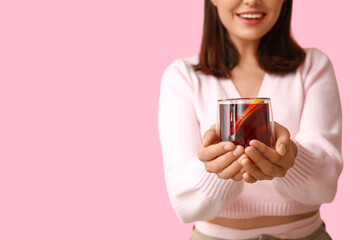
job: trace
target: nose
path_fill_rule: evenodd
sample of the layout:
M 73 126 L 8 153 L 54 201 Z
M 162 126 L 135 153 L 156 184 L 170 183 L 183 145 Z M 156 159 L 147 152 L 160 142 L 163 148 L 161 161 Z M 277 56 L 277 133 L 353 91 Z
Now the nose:
M 251 6 L 255 6 L 259 5 L 261 0 L 244 0 L 244 3 L 247 5 Z

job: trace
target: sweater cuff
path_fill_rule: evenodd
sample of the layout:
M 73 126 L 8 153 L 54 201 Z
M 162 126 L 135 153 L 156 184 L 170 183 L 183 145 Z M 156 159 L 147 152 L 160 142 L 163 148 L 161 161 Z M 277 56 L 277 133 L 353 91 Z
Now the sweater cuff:
M 298 151 L 297 155 L 295 159 L 294 166 L 287 171 L 285 177 L 281 178 L 275 178 L 274 180 L 276 184 L 283 185 L 287 187 L 295 187 L 304 184 L 313 178 L 320 169 L 320 162 L 315 161 L 316 158 L 306 147 L 295 141 Z
M 205 170 L 205 166 L 201 163 L 198 168 L 195 174 L 196 182 L 196 188 L 202 192 L 208 197 L 214 199 L 226 200 L 233 199 L 240 193 L 243 187 L 243 180 L 237 182 L 231 179 L 226 179 L 228 180 L 218 178 L 217 174 L 213 173 L 210 173 Z

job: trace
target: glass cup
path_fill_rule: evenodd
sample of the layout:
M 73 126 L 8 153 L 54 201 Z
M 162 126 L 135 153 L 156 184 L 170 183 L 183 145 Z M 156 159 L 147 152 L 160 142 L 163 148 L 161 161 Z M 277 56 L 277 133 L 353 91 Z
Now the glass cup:
M 258 140 L 270 147 L 274 149 L 275 141 L 274 124 L 270 98 L 235 98 L 231 99 L 222 99 L 218 100 L 217 123 L 217 133 L 221 140 L 222 141 L 230 141 L 237 145 L 241 145 L 245 148 L 249 146 L 249 142 L 253 139 Z

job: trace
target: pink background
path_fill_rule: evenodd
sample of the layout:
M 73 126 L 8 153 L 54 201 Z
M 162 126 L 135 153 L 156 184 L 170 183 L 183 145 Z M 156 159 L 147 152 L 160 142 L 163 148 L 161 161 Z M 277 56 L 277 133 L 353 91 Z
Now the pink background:
M 175 59 L 197 54 L 202 31 L 203 1 L 186 0 L 180 1 L 157 0 L 153 1 L 78 0 L 30 1 L 13 0 L 0 2 L 0 239 L 163 239 L 188 239 L 192 230 L 192 224 L 182 224 L 175 215 L 170 205 L 165 188 L 161 152 L 157 130 L 157 112 L 160 78 L 165 67 Z M 293 26 L 295 38 L 305 47 L 317 47 L 327 53 L 334 65 L 339 85 L 343 109 L 343 154 L 345 166 L 339 185 L 338 193 L 334 202 L 323 206 L 321 212 L 333 239 L 349 239 L 358 234 L 359 204 L 360 200 L 357 179 L 360 162 L 358 155 L 359 115 L 354 112 L 359 109 L 355 97 L 359 96 L 359 52 L 358 17 L 359 1 L 298 0 L 294 4 Z

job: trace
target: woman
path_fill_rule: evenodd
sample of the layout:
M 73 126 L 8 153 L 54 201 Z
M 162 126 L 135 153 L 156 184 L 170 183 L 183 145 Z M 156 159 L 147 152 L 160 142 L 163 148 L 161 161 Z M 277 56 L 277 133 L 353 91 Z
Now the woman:
M 192 239 L 331 239 L 319 214 L 320 204 L 331 202 L 335 196 L 339 176 L 342 170 L 341 143 L 341 105 L 335 75 L 330 61 L 326 55 L 317 49 L 303 49 L 292 39 L 290 29 L 292 0 L 205 0 L 205 11 L 204 30 L 200 55 L 175 61 L 164 72 L 161 87 L 159 110 L 159 130 L 163 153 L 166 182 L 171 204 L 182 222 L 195 222 Z M 249 147 L 237 146 L 230 142 L 219 142 L 214 125 L 216 121 L 216 105 L 218 98 L 265 97 L 271 98 L 275 123 L 276 146 L 273 150 L 257 140 L 252 140 Z

